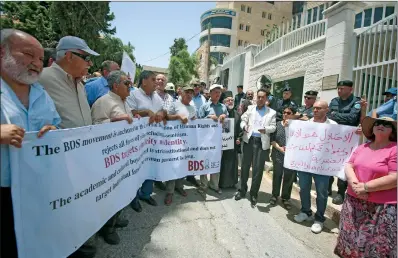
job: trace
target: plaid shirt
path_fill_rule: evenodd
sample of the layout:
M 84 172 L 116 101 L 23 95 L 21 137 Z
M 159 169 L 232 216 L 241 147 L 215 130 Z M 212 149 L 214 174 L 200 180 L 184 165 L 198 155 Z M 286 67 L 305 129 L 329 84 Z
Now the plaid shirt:
M 163 109 L 165 110 L 169 110 L 169 108 L 171 105 L 175 100 L 170 94 L 166 93 L 162 96 L 156 92 L 161 99 L 162 99 L 163 103 Z

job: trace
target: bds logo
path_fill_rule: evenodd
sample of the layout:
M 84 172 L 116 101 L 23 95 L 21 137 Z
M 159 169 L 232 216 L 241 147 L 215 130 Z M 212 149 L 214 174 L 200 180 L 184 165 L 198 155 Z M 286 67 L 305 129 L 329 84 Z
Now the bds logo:
M 201 171 L 205 169 L 204 162 L 203 160 L 200 161 L 190 160 L 188 162 L 188 171 Z

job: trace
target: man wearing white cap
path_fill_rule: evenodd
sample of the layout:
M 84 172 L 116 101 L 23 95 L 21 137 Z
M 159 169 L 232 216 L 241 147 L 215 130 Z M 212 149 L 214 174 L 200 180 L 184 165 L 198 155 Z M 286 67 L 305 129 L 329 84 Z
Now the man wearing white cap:
M 83 76 L 87 75 L 89 69 L 92 64 L 90 60 L 91 55 L 98 56 L 99 54 L 89 48 L 84 40 L 73 36 L 66 36 L 61 38 L 56 48 L 56 61 L 49 67 L 44 69 L 39 81 L 44 87 L 54 101 L 57 110 L 62 120 L 60 124 L 60 128 L 74 128 L 91 125 L 93 124 L 89 105 L 87 99 L 84 86 L 81 81 Z M 94 257 L 96 253 L 95 238 L 94 235 L 70 257 Z
M 219 100 L 222 92 L 223 86 L 217 84 L 213 84 L 210 88 L 210 100 L 202 105 L 198 113 L 198 118 L 202 119 L 206 118 L 210 118 L 215 121 L 219 121 L 222 123 L 228 115 L 227 107 L 223 104 L 219 103 Z M 220 194 L 223 193 L 219 187 L 219 173 L 215 173 L 210 175 L 210 183 L 208 182 L 207 175 L 201 175 L 200 180 L 203 188 L 206 189 L 209 185 L 209 188 L 215 191 Z

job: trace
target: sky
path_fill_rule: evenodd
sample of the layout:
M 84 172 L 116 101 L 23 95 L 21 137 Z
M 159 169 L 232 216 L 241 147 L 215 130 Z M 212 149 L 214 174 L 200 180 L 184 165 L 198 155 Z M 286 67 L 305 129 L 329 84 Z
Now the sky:
M 202 13 L 210 9 L 215 8 L 215 2 L 111 2 L 110 5 L 111 12 L 115 13 L 115 18 L 111 25 L 116 26 L 116 37 L 120 38 L 124 44 L 131 43 L 135 48 L 134 55 L 136 58 L 136 62 L 142 65 L 146 65 L 167 68 L 170 60 L 170 53 L 164 55 L 174 43 L 174 39 L 181 37 L 188 39 L 200 32 L 200 17 Z M 199 47 L 199 35 L 187 42 L 189 52 L 192 53 Z

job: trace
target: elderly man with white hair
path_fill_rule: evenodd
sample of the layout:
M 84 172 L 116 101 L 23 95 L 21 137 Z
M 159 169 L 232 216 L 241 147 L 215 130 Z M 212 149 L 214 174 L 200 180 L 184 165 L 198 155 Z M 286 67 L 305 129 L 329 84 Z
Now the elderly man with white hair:
M 0 172 L 1 176 L 1 247 L 1 257 L 18 257 L 14 227 L 13 205 L 11 195 L 11 175 L 10 146 L 20 148 L 24 137 L 25 132 L 34 131 L 39 131 L 38 137 L 40 137 L 46 132 L 50 130 L 55 130 L 61 120 L 58 114 L 53 101 L 41 85 L 37 82 L 43 69 L 43 65 L 44 51 L 42 45 L 32 36 L 19 30 L 11 29 L 3 29 L 1 32 L 1 70 L 0 74 L 1 84 L 1 136 L 0 140 L 1 148 L 1 168 Z
M 89 48 L 86 42 L 82 39 L 72 36 L 66 36 L 61 38 L 56 48 L 56 62 L 53 63 L 52 66 L 44 69 L 39 81 L 44 87 L 54 101 L 57 110 L 62 120 L 60 124 L 60 128 L 74 128 L 92 125 L 92 121 L 90 107 L 88 103 L 84 86 L 82 83 L 82 78 L 87 75 L 89 69 L 92 64 L 91 59 L 91 55 L 98 56 L 99 54 Z M 94 257 L 96 253 L 95 237 L 93 236 L 81 247 L 73 254 L 73 257 Z

